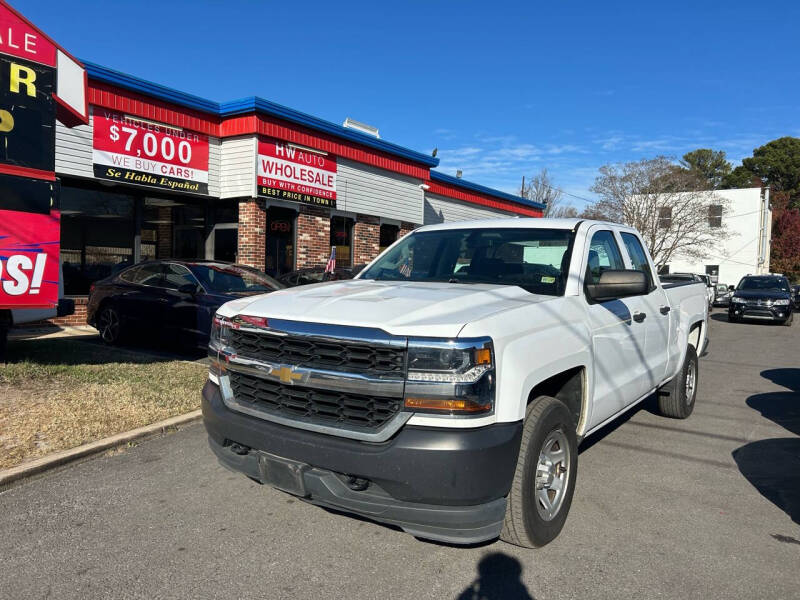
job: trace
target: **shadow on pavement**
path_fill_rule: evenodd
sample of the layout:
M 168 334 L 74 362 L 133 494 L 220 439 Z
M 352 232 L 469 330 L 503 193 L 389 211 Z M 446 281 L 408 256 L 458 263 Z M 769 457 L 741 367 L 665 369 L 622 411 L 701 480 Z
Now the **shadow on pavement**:
M 458 600 L 534 600 L 533 596 L 529 593 L 525 585 L 521 580 L 522 566 L 519 561 L 515 558 L 503 553 L 497 552 L 486 555 L 477 565 L 478 577 L 458 596 Z
M 793 438 L 765 439 L 747 444 L 735 450 L 732 455 L 741 473 L 762 495 L 784 511 L 795 523 L 800 524 L 800 437 Z M 746 402 L 748 406 L 760 412 L 762 416 L 783 427 L 796 436 L 800 436 L 800 368 L 781 368 L 762 371 L 761 376 L 790 391 L 751 395 Z
M 734 450 L 732 455 L 741 473 L 758 491 L 763 496 L 785 512 L 794 522 L 800 525 L 800 438 L 785 438 L 783 439 L 766 439 L 751 443 Z
M 110 347 L 95 338 L 64 337 L 39 339 L 12 340 L 8 342 L 7 359 L 8 364 L 28 362 L 40 365 L 62 365 L 66 366 L 83 365 L 100 365 L 122 363 L 146 364 L 176 360 L 176 356 L 142 351 L 131 348 Z

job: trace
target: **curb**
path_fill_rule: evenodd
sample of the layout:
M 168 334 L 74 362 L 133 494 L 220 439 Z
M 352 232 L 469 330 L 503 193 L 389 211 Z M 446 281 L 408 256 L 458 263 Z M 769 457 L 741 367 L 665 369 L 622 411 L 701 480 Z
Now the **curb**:
M 47 456 L 8 469 L 0 470 L 0 490 L 11 483 L 91 455 L 96 454 L 132 441 L 158 433 L 164 433 L 169 428 L 187 424 L 200 419 L 202 410 L 198 409 L 191 412 L 166 419 L 155 423 L 105 438 L 66 450 L 56 452 Z

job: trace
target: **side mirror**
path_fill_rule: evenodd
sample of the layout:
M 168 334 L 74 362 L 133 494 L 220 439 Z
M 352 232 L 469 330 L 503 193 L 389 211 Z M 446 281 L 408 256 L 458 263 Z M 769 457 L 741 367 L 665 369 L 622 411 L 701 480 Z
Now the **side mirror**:
M 596 284 L 590 284 L 586 286 L 588 296 L 593 300 L 599 302 L 639 295 L 645 295 L 648 291 L 648 281 L 644 272 L 635 270 L 606 270 L 601 273 L 599 280 Z
M 735 287 L 733 285 L 729 285 L 728 288 L 729 291 L 735 291 Z
M 182 294 L 189 295 L 193 297 L 196 295 L 198 290 L 196 285 L 191 283 L 187 283 L 180 286 L 177 291 Z

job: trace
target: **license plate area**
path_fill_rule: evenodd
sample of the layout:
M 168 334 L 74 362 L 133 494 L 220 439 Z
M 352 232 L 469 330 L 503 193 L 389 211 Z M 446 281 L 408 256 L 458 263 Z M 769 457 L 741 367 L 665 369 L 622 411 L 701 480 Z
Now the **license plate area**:
M 259 455 L 259 469 L 261 474 L 261 478 L 264 483 L 294 495 L 304 497 L 308 495 L 304 485 L 303 474 L 310 468 L 307 464 L 289 460 L 278 456 L 262 452 Z

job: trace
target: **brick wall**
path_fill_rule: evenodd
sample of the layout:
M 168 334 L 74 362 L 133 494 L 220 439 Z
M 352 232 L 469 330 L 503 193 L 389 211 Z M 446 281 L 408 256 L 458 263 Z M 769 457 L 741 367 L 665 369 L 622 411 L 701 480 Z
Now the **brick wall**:
M 398 239 L 404 236 L 412 231 L 418 227 L 418 226 L 412 223 L 405 222 L 401 222 L 400 228 L 398 234 Z
M 22 324 L 21 327 L 29 327 L 49 324 L 61 327 L 87 325 L 87 311 L 86 313 L 88 299 L 85 297 L 74 298 L 75 306 L 74 314 L 68 316 L 55 318 L 43 321 Z
M 250 199 L 239 202 L 238 254 L 237 261 L 242 264 L 248 265 L 260 270 L 264 270 L 265 264 L 266 209 L 264 200 L 256 199 Z
M 357 265 L 370 262 L 376 257 L 379 252 L 380 234 L 380 219 L 376 217 L 358 214 L 356 220 L 353 232 L 353 264 Z
M 330 241 L 330 211 L 325 208 L 300 204 L 297 220 L 297 244 L 296 263 L 298 269 L 305 267 L 324 265 L 329 259 L 331 250 Z

